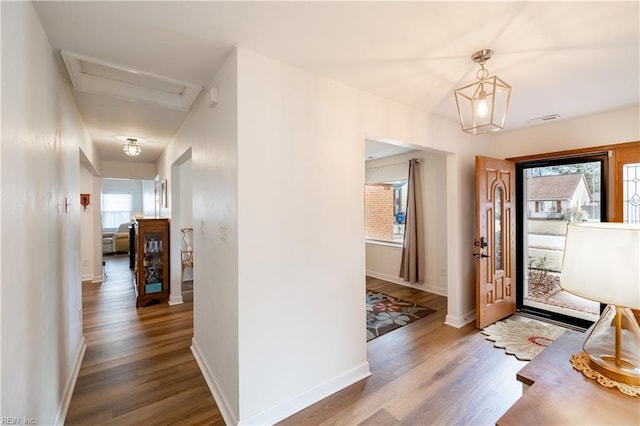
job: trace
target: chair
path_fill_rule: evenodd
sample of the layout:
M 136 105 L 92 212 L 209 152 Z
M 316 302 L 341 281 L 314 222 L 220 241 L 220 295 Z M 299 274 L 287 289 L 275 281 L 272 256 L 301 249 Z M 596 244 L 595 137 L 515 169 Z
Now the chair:
M 186 268 L 193 268 L 193 228 L 181 228 L 182 237 L 181 250 L 181 283 L 183 282 L 184 272 Z
M 103 233 L 102 242 L 102 251 L 103 255 L 110 254 L 114 253 L 113 252 L 113 233 Z
M 125 223 L 122 223 L 112 237 L 113 241 L 113 252 L 117 253 L 120 252 L 125 252 L 125 253 L 129 251 L 129 229 L 130 223 L 129 222 Z

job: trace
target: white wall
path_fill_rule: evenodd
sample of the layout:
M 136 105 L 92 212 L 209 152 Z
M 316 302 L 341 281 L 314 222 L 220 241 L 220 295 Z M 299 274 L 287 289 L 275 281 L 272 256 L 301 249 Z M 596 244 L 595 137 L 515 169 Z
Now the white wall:
M 366 273 L 371 276 L 404 285 L 421 289 L 445 296 L 447 295 L 447 235 L 446 192 L 447 188 L 446 177 L 446 153 L 424 151 L 416 151 L 409 153 L 365 162 L 365 182 L 370 183 L 394 180 L 407 179 L 409 158 L 420 158 L 421 185 L 423 200 L 425 235 L 425 281 L 421 284 L 410 284 L 399 277 L 402 247 L 374 243 L 370 242 L 366 243 Z
M 107 178 L 133 179 L 142 180 L 153 180 L 156 176 L 156 164 L 152 163 L 143 163 L 131 161 L 101 161 L 101 173 L 102 177 Z
M 191 108 L 191 113 L 158 162 L 158 174 L 160 179 L 174 180 L 171 174 L 173 164 L 191 149 L 192 194 L 192 216 L 194 232 L 194 325 L 193 352 L 221 411 L 228 424 L 237 424 L 239 415 L 238 350 L 238 267 L 237 146 L 237 65 L 235 51 L 230 56 L 212 83 L 220 89 L 220 103 L 213 109 L 207 108 L 204 95 L 200 95 Z M 176 229 L 172 222 L 172 233 Z M 172 253 L 172 258 L 180 254 Z
M 640 141 L 640 107 L 636 105 L 631 107 L 609 112 L 587 116 L 569 120 L 561 120 L 538 126 L 493 135 L 491 139 L 491 155 L 500 158 L 505 158 L 575 149 L 585 148 L 603 145 L 629 142 Z
M 80 237 L 81 237 L 80 246 L 80 250 L 81 256 L 80 260 L 81 266 L 81 273 L 82 281 L 92 281 L 94 276 L 94 217 L 95 201 L 99 198 L 99 194 L 93 193 L 93 176 L 82 163 L 80 166 L 80 193 L 88 193 L 91 197 L 91 203 L 86 210 L 81 208 Z
M 231 423 L 267 423 L 276 421 L 367 374 L 364 320 L 364 205 L 362 191 L 364 180 L 364 139 L 395 140 L 446 152 L 446 198 L 447 220 L 447 275 L 449 298 L 448 321 L 458 326 L 473 319 L 475 300 L 472 253 L 473 211 L 473 155 L 484 139 L 464 135 L 455 124 L 436 119 L 429 120 L 420 111 L 341 85 L 240 48 L 230 58 L 213 83 L 220 88 L 221 102 L 212 110 L 206 108 L 202 95 L 192 109 L 191 114 L 158 163 L 159 179 L 171 179 L 171 166 L 189 147 L 193 148 L 193 207 L 196 258 L 207 258 L 195 266 L 195 281 L 201 284 L 194 301 L 194 351 L 226 420 Z M 322 300 L 336 304 L 334 294 L 341 294 L 335 316 L 327 322 Z M 271 325 L 267 334 L 260 327 L 267 317 Z M 212 329 L 210 324 L 225 324 Z
M 56 59 L 30 2 L 2 2 L 2 183 L 2 195 L 1 346 L 1 417 L 32 418 L 39 424 L 62 424 L 84 350 L 81 316 L 82 307 L 80 261 L 80 149 L 93 165 L 99 165 L 99 161 L 60 71 L 56 66 Z M 69 199 L 69 211 L 65 213 L 65 198 Z
M 91 207 L 93 218 L 93 275 L 92 282 L 97 283 L 103 281 L 104 274 L 102 263 L 103 258 L 102 239 L 103 232 L 102 225 L 102 214 L 101 210 L 102 206 L 101 200 L 102 180 L 99 176 L 94 175 L 92 179 L 93 184 L 91 194 L 92 194 Z
M 238 189 L 240 396 L 240 419 L 242 424 L 271 423 L 324 396 L 369 374 L 366 358 L 364 264 L 364 225 L 363 194 L 365 133 L 359 122 L 360 108 L 357 91 L 246 50 L 239 50 L 238 134 Z
M 192 170 L 192 162 L 190 158 L 179 166 L 180 174 L 180 202 L 179 206 L 180 212 L 180 220 L 179 227 L 180 229 L 193 227 L 193 216 L 192 201 L 193 193 L 192 189 L 193 185 Z M 193 270 L 189 268 L 184 271 L 184 280 L 193 280 Z
M 191 149 L 187 149 L 171 166 L 171 177 L 168 195 L 171 200 L 175 200 L 175 202 L 170 202 L 171 219 L 170 234 L 171 246 L 170 263 L 171 267 L 170 272 L 170 294 L 169 305 L 183 303 L 182 294 L 182 278 L 185 280 L 193 280 L 193 269 L 189 268 L 185 269 L 183 278 L 182 273 L 181 253 L 183 242 L 183 236 L 181 229 L 187 227 L 192 227 L 193 222 L 192 203 L 193 184 L 192 173 Z

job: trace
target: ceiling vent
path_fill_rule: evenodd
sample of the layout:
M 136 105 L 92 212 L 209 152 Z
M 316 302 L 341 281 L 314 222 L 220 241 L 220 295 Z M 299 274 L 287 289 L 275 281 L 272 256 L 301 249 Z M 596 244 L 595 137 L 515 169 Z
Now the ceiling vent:
M 531 119 L 527 121 L 527 124 L 535 124 L 554 120 L 559 118 L 561 117 L 557 114 L 553 114 L 545 116 L 544 116 Z
M 143 102 L 177 110 L 187 111 L 190 107 L 202 88 L 202 86 L 119 66 L 95 59 L 82 56 L 66 51 L 60 51 L 74 88 L 78 90 L 96 94 L 121 98 L 133 101 Z

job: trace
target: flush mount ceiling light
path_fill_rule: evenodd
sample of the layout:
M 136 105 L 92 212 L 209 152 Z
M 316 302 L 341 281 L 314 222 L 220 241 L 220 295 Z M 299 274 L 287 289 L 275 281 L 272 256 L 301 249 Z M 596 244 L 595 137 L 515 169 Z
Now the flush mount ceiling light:
M 490 49 L 484 49 L 472 54 L 471 59 L 482 67 L 475 73 L 478 81 L 454 90 L 459 117 L 463 131 L 475 135 L 491 132 L 503 129 L 511 93 L 511 86 L 495 75 L 491 77 L 484 65 L 494 52 Z
M 127 138 L 127 142 L 123 145 L 123 151 L 126 155 L 131 156 L 136 156 L 140 155 L 141 151 L 141 147 L 137 144 L 137 139 L 131 138 Z

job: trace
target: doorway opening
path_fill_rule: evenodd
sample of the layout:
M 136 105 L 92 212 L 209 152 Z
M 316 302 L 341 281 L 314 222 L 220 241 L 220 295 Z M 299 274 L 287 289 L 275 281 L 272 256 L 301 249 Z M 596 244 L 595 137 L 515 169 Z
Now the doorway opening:
M 560 287 L 560 281 L 567 224 L 571 222 L 596 222 L 607 221 L 607 153 L 516 163 L 517 214 L 519 218 L 516 231 L 517 247 L 517 287 L 516 308 L 518 312 L 527 313 L 583 328 L 587 328 L 598 319 L 601 307 L 599 303 L 569 294 Z
M 445 153 L 397 141 L 366 138 L 365 143 L 365 176 L 363 188 L 364 198 L 364 235 L 366 270 L 366 289 L 375 292 L 389 291 L 388 295 L 408 301 L 427 299 L 425 307 L 434 309 L 439 313 L 431 320 L 444 322 L 447 311 L 447 223 L 446 204 L 443 200 L 447 199 L 446 177 L 447 173 L 447 157 Z M 419 160 L 423 206 L 424 241 L 425 255 L 423 261 L 425 275 L 423 283 L 410 283 L 399 276 L 401 267 L 408 192 L 409 161 L 414 158 Z
M 170 305 L 193 301 L 195 285 L 194 281 L 195 263 L 193 257 L 193 202 L 192 151 L 189 147 L 171 166 L 171 178 L 170 185 L 171 201 L 170 205 L 172 226 L 170 227 L 171 239 L 171 266 Z M 189 258 L 184 257 L 188 250 Z

